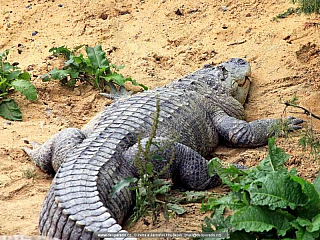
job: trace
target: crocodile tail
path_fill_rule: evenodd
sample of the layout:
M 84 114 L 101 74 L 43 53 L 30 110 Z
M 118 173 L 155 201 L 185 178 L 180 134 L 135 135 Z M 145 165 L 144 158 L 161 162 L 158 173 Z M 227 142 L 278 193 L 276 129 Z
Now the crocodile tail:
M 40 234 L 46 236 L 53 237 L 65 240 L 78 239 L 102 239 L 97 234 L 110 233 L 125 232 L 120 225 L 124 218 L 129 212 L 133 202 L 133 197 L 131 191 L 125 188 L 120 191 L 111 199 L 109 194 L 113 186 L 124 177 L 129 175 L 123 173 L 123 166 L 121 166 L 121 159 L 116 158 L 115 149 L 113 144 L 108 143 L 108 147 L 105 146 L 96 148 L 99 144 L 85 147 L 85 154 L 82 148 L 77 149 L 68 159 L 68 161 L 62 164 L 53 181 L 42 207 L 39 224 Z

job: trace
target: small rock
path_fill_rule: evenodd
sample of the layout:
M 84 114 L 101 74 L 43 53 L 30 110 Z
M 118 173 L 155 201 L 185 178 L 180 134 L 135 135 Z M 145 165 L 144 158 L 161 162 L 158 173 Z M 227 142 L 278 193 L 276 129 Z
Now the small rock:
M 101 19 L 106 20 L 108 18 L 108 14 L 104 13 L 101 13 L 100 16 Z
M 29 144 L 30 143 L 28 139 L 27 138 L 23 138 L 25 139 L 23 140 L 25 144 Z
M 227 29 L 229 27 L 226 26 L 222 26 L 222 29 Z
M 32 6 L 30 4 L 25 7 L 28 9 L 32 9 Z
M 45 110 L 46 115 L 49 116 L 50 116 L 51 112 L 50 108 L 48 106 Z
M 226 12 L 227 11 L 227 7 L 226 6 L 222 6 L 221 8 L 223 12 Z
M 59 4 L 58 7 L 63 7 L 63 4 Z
M 38 31 L 34 31 L 32 34 L 32 36 L 36 36 L 38 33 Z
M 165 0 L 160 1 L 163 3 L 164 3 L 167 1 Z
M 247 17 L 251 17 L 252 16 L 251 13 L 247 13 L 246 16 Z
M 175 14 L 180 16 L 184 14 L 183 13 L 179 8 L 175 11 Z
M 5 124 L 10 125 L 12 124 L 11 121 L 5 121 Z
M 251 32 L 251 28 L 249 27 L 246 31 L 246 33 L 250 33 Z

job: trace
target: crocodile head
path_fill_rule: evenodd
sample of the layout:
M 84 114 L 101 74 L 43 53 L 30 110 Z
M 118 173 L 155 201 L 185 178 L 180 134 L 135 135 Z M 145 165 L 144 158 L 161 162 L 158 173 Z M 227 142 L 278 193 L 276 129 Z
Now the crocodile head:
M 251 80 L 251 68 L 248 62 L 242 59 L 238 58 L 233 58 L 219 65 L 222 68 L 224 68 L 224 79 L 225 83 L 230 90 L 231 95 L 236 99 L 242 104 L 244 104 L 246 100 L 249 91 Z

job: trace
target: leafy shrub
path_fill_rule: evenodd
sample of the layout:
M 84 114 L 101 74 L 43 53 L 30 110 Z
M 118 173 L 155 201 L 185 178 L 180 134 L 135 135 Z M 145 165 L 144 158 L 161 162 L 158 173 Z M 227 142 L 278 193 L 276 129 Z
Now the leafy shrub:
M 117 66 L 109 63 L 106 57 L 106 53 L 102 49 L 100 44 L 94 47 L 85 47 L 87 58 L 81 53 L 77 55 L 77 51 L 85 45 L 77 46 L 73 51 L 64 46 L 51 48 L 48 52 L 53 52 L 54 56 L 63 55 L 66 59 L 63 69 L 57 69 L 55 68 L 47 74 L 42 76 L 42 81 L 49 81 L 52 79 L 60 80 L 62 84 L 64 84 L 70 87 L 74 87 L 77 81 L 86 82 L 98 88 L 100 91 L 105 92 L 108 90 L 112 93 L 117 93 L 117 86 L 124 86 L 125 82 L 131 82 L 133 85 L 142 87 L 145 90 L 149 89 L 142 84 L 140 84 L 131 78 L 126 78 L 115 71 L 124 68 L 124 66 Z
M 10 64 L 7 60 L 8 55 L 11 50 L 6 50 L 0 53 L 0 112 L 0 116 L 6 119 L 11 120 L 15 120 L 22 121 L 22 114 L 16 102 L 12 99 L 8 99 L 7 97 L 11 90 L 15 90 L 18 91 L 22 94 L 29 100 L 37 100 L 37 92 L 34 86 L 30 81 L 30 74 L 27 72 L 22 72 L 19 67 L 17 67 L 18 63 Z
M 232 190 L 229 194 L 220 198 L 210 198 L 207 204 L 202 205 L 202 210 L 216 210 L 210 217 L 205 218 L 205 223 L 202 227 L 204 232 L 212 232 L 216 230 L 227 232 L 230 234 L 225 239 L 318 239 L 320 234 L 320 173 L 313 184 L 297 176 L 296 169 L 289 170 L 283 165 L 290 157 L 281 149 L 276 147 L 273 139 L 269 139 L 269 152 L 266 158 L 256 167 L 246 170 L 242 170 L 236 169 L 233 165 L 229 168 L 222 168 L 222 165 L 218 159 L 214 159 L 209 162 L 209 166 L 210 174 L 214 174 L 213 169 L 214 167 L 222 180 Z M 226 209 L 232 210 L 233 214 L 226 217 L 224 215 Z

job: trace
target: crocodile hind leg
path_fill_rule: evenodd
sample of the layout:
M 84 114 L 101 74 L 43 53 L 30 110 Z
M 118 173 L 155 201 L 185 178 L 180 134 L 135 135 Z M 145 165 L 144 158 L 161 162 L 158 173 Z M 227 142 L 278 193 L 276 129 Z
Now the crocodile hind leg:
M 58 170 L 60 166 L 66 158 L 66 156 L 70 154 L 76 146 L 82 142 L 85 138 L 85 134 L 81 130 L 74 128 L 69 128 L 59 132 L 51 138 L 41 145 L 33 142 L 33 149 L 25 147 L 23 149 L 29 156 L 33 162 L 45 172 L 49 174 L 52 174 Z
M 200 155 L 200 154 L 189 147 L 185 145 L 175 142 L 169 146 L 164 149 L 162 148 L 168 144 L 168 140 L 165 138 L 155 138 L 153 141 L 154 144 L 150 148 L 152 152 L 155 152 L 155 156 L 161 156 L 163 159 L 156 158 L 151 160 L 155 171 L 159 172 L 163 169 L 170 163 L 168 170 L 162 177 L 167 178 L 172 177 L 174 182 L 174 183 L 178 183 L 189 189 L 202 190 L 220 185 L 222 180 L 216 175 L 210 177 L 208 173 L 207 160 Z M 123 153 L 123 157 L 128 161 L 132 161 L 135 155 L 139 152 L 139 147 L 137 143 Z M 144 148 L 148 140 L 147 138 L 141 140 L 141 146 Z M 174 158 L 171 164 L 170 164 L 172 156 Z M 161 149 L 160 151 L 157 149 Z

